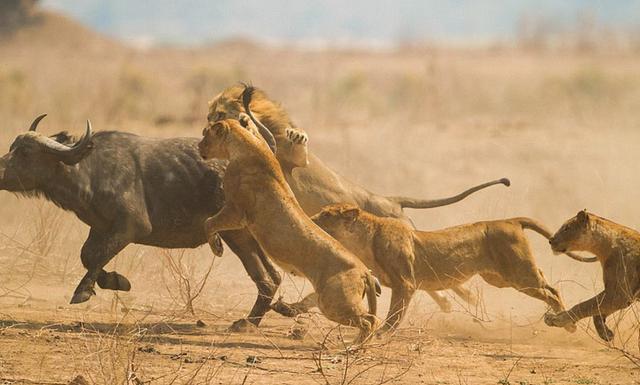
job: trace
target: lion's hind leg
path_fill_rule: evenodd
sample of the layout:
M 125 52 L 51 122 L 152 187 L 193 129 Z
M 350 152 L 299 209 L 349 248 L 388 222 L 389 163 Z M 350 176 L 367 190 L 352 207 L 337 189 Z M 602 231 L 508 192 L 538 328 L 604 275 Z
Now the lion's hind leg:
M 531 273 L 519 275 L 517 280 L 513 283 L 513 287 L 519 291 L 529 296 L 545 302 L 556 313 L 565 311 L 564 305 L 558 291 L 547 282 L 539 269 L 532 269 Z M 576 324 L 572 322 L 564 325 L 564 329 L 572 333 L 577 330 Z
M 325 317 L 330 320 L 339 324 L 358 328 L 360 331 L 352 346 L 354 348 L 367 342 L 380 325 L 379 319 L 374 314 L 370 314 L 362 302 L 362 293 L 365 288 L 360 272 L 353 271 L 354 274 L 345 274 L 341 276 L 334 276 L 329 280 L 316 287 L 320 288 L 316 293 L 318 297 L 318 307 Z M 345 281 L 352 281 L 355 285 L 345 285 Z M 353 276 L 353 280 L 349 279 Z
M 461 286 L 455 286 L 451 288 L 458 296 L 468 304 L 473 307 L 475 307 L 478 305 L 479 301 L 478 297 L 470 290 L 460 285 Z
M 314 292 L 308 295 L 298 302 L 292 303 L 288 303 L 284 302 L 281 298 L 277 301 L 271 305 L 271 309 L 276 312 L 286 317 L 295 317 L 299 315 L 304 314 L 309 312 L 311 308 L 318 306 L 318 295 Z
M 403 319 L 407 308 L 415 291 L 415 286 L 407 282 L 403 282 L 402 284 L 398 284 L 397 287 L 392 287 L 392 292 L 391 305 L 384 324 L 380 332 L 384 333 L 395 330 L 399 325 Z
M 379 327 L 380 321 L 376 315 L 366 313 L 359 316 L 353 320 L 353 325 L 359 328 L 360 332 L 356 338 L 353 342 L 353 345 L 357 346 L 361 346 L 367 343 L 372 337 L 376 331 Z

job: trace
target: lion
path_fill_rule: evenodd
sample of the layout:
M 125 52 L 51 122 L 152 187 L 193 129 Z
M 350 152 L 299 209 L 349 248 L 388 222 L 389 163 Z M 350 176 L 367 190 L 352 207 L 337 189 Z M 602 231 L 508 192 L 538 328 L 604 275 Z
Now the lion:
M 308 138 L 304 130 L 296 126 L 287 113 L 280 105 L 269 99 L 265 92 L 254 87 L 238 84 L 226 89 L 209 102 L 208 119 L 210 123 L 227 118 L 238 119 L 239 113 L 246 113 L 250 115 L 257 127 L 263 127 L 271 132 L 275 138 L 277 145 L 276 156 L 284 172 L 285 177 L 298 201 L 307 215 L 311 216 L 317 213 L 326 205 L 340 203 L 350 203 L 378 216 L 398 218 L 410 224 L 411 220 L 403 213 L 403 208 L 433 208 L 448 205 L 462 200 L 474 192 L 496 184 L 510 185 L 510 181 L 505 178 L 485 183 L 471 188 L 455 196 L 433 200 L 404 197 L 386 197 L 375 194 L 359 186 L 338 174 L 326 165 L 308 149 Z M 444 295 L 429 291 L 428 293 L 444 311 L 451 311 L 451 305 Z M 460 286 L 455 289 L 473 303 L 475 299 L 472 293 Z
M 199 150 L 204 159 L 218 158 L 230 160 L 223 180 L 225 199 L 225 204 L 219 212 L 205 221 L 205 230 L 212 248 L 217 255 L 221 254 L 218 232 L 246 228 L 256 240 L 263 251 L 284 270 L 308 278 L 317 294 L 319 308 L 328 319 L 344 325 L 354 326 L 361 329 L 355 344 L 365 343 L 378 327 L 379 321 L 376 315 L 376 285 L 374 277 L 362 262 L 337 241 L 323 231 L 304 213 L 288 185 L 276 158 L 260 137 L 257 127 L 245 116 L 241 115 L 239 121 L 230 119 L 219 121 L 205 128 Z M 366 293 L 369 310 L 364 309 L 362 298 Z
M 245 111 L 244 104 L 249 102 L 253 105 L 252 109 L 259 117 L 260 124 L 256 125 L 258 129 L 268 129 L 275 141 L 277 147 L 271 149 L 277 148 L 276 157 L 285 174 L 298 167 L 305 167 L 309 164 L 307 143 L 309 138 L 304 130 L 296 127 L 284 109 L 279 105 L 271 101 L 262 90 L 241 84 L 228 88 L 209 102 L 209 112 L 207 117 L 209 124 L 224 119 L 238 119 Z M 243 99 L 243 97 L 252 99 Z
M 376 216 L 347 203 L 328 206 L 311 218 L 315 223 L 359 257 L 380 281 L 382 285 L 392 288 L 391 306 L 382 331 L 394 330 L 402 320 L 407 306 L 416 290 L 437 290 L 454 289 L 478 273 L 488 284 L 499 288 L 510 287 L 546 303 L 555 311 L 564 311 L 564 305 L 558 291 L 547 282 L 542 272 L 537 266 L 523 229 L 533 230 L 548 239 L 552 235 L 543 225 L 532 219 L 524 217 L 467 224 L 436 231 L 417 231 L 401 220 Z M 288 305 L 276 302 L 272 307 L 280 308 L 291 315 L 306 311 L 315 304 L 313 293 L 300 303 Z M 568 324 L 565 329 L 572 332 L 576 330 L 575 324 Z M 572 258 L 583 258 L 571 253 Z
M 628 307 L 635 301 L 640 300 L 640 233 L 634 230 L 588 212 L 584 210 L 564 223 L 560 228 L 549 240 L 552 250 L 557 252 L 578 251 L 585 251 L 593 253 L 601 263 L 604 286 L 604 290 L 592 298 L 576 305 L 569 310 L 554 314 L 547 314 L 544 321 L 550 326 L 564 327 L 586 317 L 592 317 L 597 332 L 600 338 L 606 341 L 611 341 L 615 333 L 606 326 L 606 317 L 617 311 Z

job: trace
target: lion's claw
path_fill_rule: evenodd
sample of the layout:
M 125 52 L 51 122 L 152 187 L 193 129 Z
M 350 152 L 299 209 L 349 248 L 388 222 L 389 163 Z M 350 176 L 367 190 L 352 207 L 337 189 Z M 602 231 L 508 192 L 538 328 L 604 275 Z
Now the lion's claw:
M 307 134 L 301 131 L 291 128 L 287 128 L 285 132 L 286 132 L 287 139 L 296 144 L 300 144 L 303 145 L 307 143 L 308 142 L 308 138 Z

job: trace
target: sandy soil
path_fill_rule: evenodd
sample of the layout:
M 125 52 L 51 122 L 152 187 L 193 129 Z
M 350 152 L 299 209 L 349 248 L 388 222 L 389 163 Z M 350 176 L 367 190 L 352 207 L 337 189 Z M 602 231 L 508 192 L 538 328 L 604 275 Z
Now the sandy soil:
M 136 305 L 126 308 L 127 295 L 102 294 L 88 305 L 72 306 L 49 298 L 66 297 L 63 291 L 52 286 L 31 285 L 31 297 L 27 300 L 6 296 L 1 300 L 0 327 L 0 380 L 2 384 L 65 384 L 80 374 L 90 383 L 105 384 L 131 383 L 176 384 L 190 383 L 237 384 L 376 384 L 380 383 L 423 384 L 640 384 L 640 368 L 616 350 L 609 348 L 591 336 L 593 331 L 580 330 L 572 335 L 547 327 L 538 319 L 526 326 L 500 319 L 480 321 L 460 309 L 455 313 L 444 314 L 429 306 L 422 307 L 427 298 L 419 294 L 409 319 L 392 338 L 375 339 L 366 351 L 348 352 L 343 341 L 350 341 L 356 333 L 348 328 L 339 329 L 316 314 L 295 321 L 273 314 L 268 315 L 260 329 L 246 334 L 228 333 L 226 329 L 232 321 L 243 315 L 244 309 L 230 310 L 231 305 L 218 303 L 206 310 L 196 308 L 196 317 L 181 311 L 163 312 Z M 307 332 L 303 339 L 295 339 L 302 329 Z

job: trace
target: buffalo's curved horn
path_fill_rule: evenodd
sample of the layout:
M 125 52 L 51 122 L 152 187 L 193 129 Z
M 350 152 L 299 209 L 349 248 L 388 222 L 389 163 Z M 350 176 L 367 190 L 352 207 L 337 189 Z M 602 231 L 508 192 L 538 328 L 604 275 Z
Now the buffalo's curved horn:
M 38 125 L 41 120 L 47 116 L 47 114 L 42 114 L 35 118 L 31 125 L 29 129 L 29 131 L 36 131 Z
M 72 146 L 65 145 L 45 136 L 41 136 L 37 139 L 42 145 L 46 152 L 56 155 L 60 158 L 61 161 L 68 165 L 72 165 L 77 163 L 83 159 L 93 147 L 91 139 L 92 135 L 92 129 L 90 121 L 87 119 L 87 127 L 85 133 L 81 139 Z
M 276 140 L 273 135 L 253 114 L 250 108 L 250 104 L 252 96 L 255 90 L 253 86 L 244 84 L 244 90 L 242 94 L 242 100 L 244 108 L 246 112 L 250 118 L 257 127 L 259 132 L 265 140 L 274 154 L 276 154 L 277 150 Z

